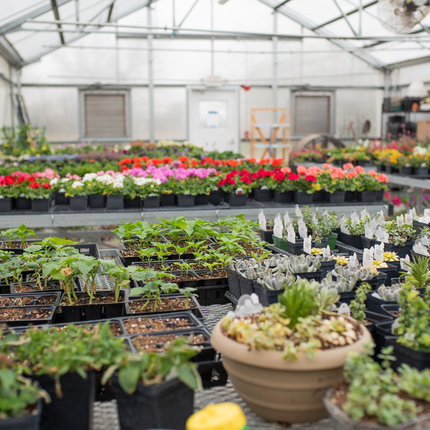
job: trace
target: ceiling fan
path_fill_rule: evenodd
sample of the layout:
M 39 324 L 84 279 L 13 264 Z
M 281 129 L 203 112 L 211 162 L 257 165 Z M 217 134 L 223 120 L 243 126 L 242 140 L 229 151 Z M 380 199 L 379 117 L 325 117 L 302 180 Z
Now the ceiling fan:
M 379 0 L 378 5 L 378 16 L 383 27 L 392 32 L 397 33 L 408 33 L 412 28 L 426 17 L 430 11 L 430 0 Z

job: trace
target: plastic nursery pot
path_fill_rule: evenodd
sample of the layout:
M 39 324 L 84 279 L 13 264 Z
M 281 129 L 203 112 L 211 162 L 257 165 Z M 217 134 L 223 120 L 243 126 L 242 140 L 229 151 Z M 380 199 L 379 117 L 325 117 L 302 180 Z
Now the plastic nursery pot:
M 417 176 L 428 176 L 429 172 L 429 169 L 426 167 L 417 167 L 419 168 L 414 168 L 414 175 Z
M 377 272 L 384 273 L 387 275 L 385 282 L 385 285 L 391 285 L 392 279 L 394 278 L 398 278 L 399 272 L 397 266 L 387 263 L 388 268 L 379 268 Z
M 399 174 L 404 175 L 412 175 L 413 169 L 412 167 L 403 167 L 399 170 Z
M 319 270 L 314 272 L 309 272 L 295 273 L 293 274 L 297 280 L 298 276 L 299 277 L 302 279 L 306 279 L 313 280 L 320 282 L 321 280 L 321 273 L 323 273 Z
M 228 268 L 226 269 L 228 281 L 229 291 L 234 297 L 239 298 L 240 296 L 240 287 L 239 283 L 238 274 L 234 271 Z
M 17 197 L 16 200 L 16 208 L 17 210 L 21 210 L 30 211 L 31 209 L 31 199 L 30 199 L 23 197 Z
M 175 194 L 162 194 L 161 197 L 160 205 L 163 207 L 168 206 L 175 206 L 176 196 Z
M 279 290 L 268 290 L 261 285 L 260 283 L 256 282 L 255 281 L 254 287 L 255 293 L 258 297 L 260 302 L 263 306 L 269 306 L 270 304 L 277 303 L 278 301 L 278 296 L 284 292 L 284 290 L 283 289 Z
M 362 235 L 362 237 L 363 249 L 369 248 L 367 249 L 369 249 L 377 243 L 375 239 L 370 239 Z M 385 247 L 384 245 L 384 250 L 387 251 Z
M 327 261 L 321 262 L 321 268 L 320 266 L 321 275 L 321 279 L 323 279 L 326 277 L 327 273 L 333 270 L 335 270 L 334 269 L 336 265 L 336 260 L 331 260 L 333 261 Z
M 336 244 L 338 236 L 338 234 L 331 232 L 327 237 L 327 243 L 331 250 L 333 250 L 336 248 Z
M 366 309 L 372 312 L 387 316 L 387 315 L 383 310 L 381 306 L 384 305 L 395 305 L 398 303 L 395 301 L 385 301 L 376 297 L 373 296 L 374 291 L 371 291 L 366 294 L 367 298 L 366 299 Z
M 69 205 L 70 203 L 70 198 L 65 196 L 65 193 L 63 192 L 58 192 L 56 193 L 55 194 L 55 205 L 59 206 L 60 205 Z
M 106 209 L 109 210 L 120 210 L 124 208 L 124 196 L 122 195 L 107 195 L 106 198 Z
M 124 198 L 124 208 L 140 208 L 142 203 L 141 199 L 140 197 L 136 197 L 132 199 Z
M 313 422 L 325 417 L 327 413 L 323 404 L 323 398 L 328 388 L 343 379 L 343 367 L 350 352 L 359 352 L 364 351 L 364 344 L 371 340 L 371 335 L 365 327 L 361 326 L 361 338 L 352 345 L 317 352 L 314 359 L 309 359 L 306 354 L 300 354 L 297 360 L 284 360 L 282 351 L 267 351 L 250 349 L 247 345 L 235 341 L 224 335 L 221 330 L 221 322 L 218 322 L 212 333 L 211 342 L 214 348 L 223 355 L 223 365 L 229 375 L 235 390 L 243 399 L 251 410 L 267 421 L 289 423 Z
M 404 363 L 421 371 L 425 369 L 430 368 L 430 352 L 425 352 L 414 350 L 397 342 L 396 338 L 387 337 L 386 340 L 386 345 L 394 347 L 393 348 L 392 356 L 393 354 L 397 359 L 390 365 L 395 369 L 397 369 Z
M 99 195 L 89 195 L 88 198 L 88 205 L 90 209 L 100 208 L 104 208 L 105 206 L 106 200 L 106 196 L 104 195 Z
M 255 280 L 251 280 L 246 278 L 239 274 L 237 275 L 239 282 L 240 292 L 240 296 L 246 294 L 250 295 L 254 292 L 254 288 Z
M 68 373 L 60 377 L 61 388 L 63 395 L 61 399 L 57 397 L 55 389 L 55 380 L 46 375 L 32 376 L 38 382 L 42 389 L 47 391 L 51 399 L 51 404 L 43 403 L 40 426 L 40 430 L 51 430 L 55 429 L 68 430 L 91 430 L 93 426 L 93 409 L 95 394 L 95 371 L 88 371 L 86 380 L 76 373 Z
M 1 198 L 0 201 L 0 212 L 3 213 L 11 212 L 13 210 L 14 206 L 14 202 L 13 198 Z
M 360 235 L 354 235 L 346 234 L 341 232 L 340 235 L 340 241 L 346 245 L 350 246 L 359 250 L 363 250 L 363 243 L 362 236 Z
M 414 240 L 410 240 L 412 241 L 407 241 L 404 246 L 399 246 L 387 243 L 384 244 L 384 251 L 387 252 L 395 252 L 397 253 L 399 258 L 404 258 L 411 253 L 414 244 Z
M 220 205 L 223 200 L 224 194 L 225 193 L 221 190 L 215 190 L 211 192 L 209 196 L 209 202 L 214 205 Z
M 271 190 L 265 189 L 255 189 L 254 192 L 254 200 L 258 201 L 267 202 L 271 200 Z
M 345 303 L 349 305 L 350 304 L 352 300 L 354 300 L 356 295 L 356 291 L 352 290 L 354 291 L 347 292 L 343 292 L 339 293 L 340 298 L 338 302 L 336 303 Z
M 226 196 L 228 195 L 228 202 L 231 207 L 244 206 L 248 205 L 247 204 L 249 195 L 248 194 L 226 194 Z
M 336 191 L 332 193 L 326 192 L 325 194 L 325 198 L 328 203 L 330 203 L 341 204 L 345 202 L 345 191 Z
M 70 210 L 73 211 L 85 211 L 87 210 L 88 202 L 88 196 L 73 196 L 75 197 L 70 197 Z
M 142 206 L 145 208 L 156 208 L 160 207 L 160 196 L 149 196 L 142 200 Z
M 195 205 L 195 196 L 191 195 L 178 194 L 176 197 L 177 206 L 182 207 L 191 207 Z
M 368 203 L 377 201 L 376 200 L 376 191 L 360 191 L 362 192 L 357 192 L 357 201 L 360 202 L 366 202 Z
M 186 421 L 193 412 L 194 398 L 194 391 L 188 387 L 176 378 L 164 383 L 150 386 L 145 386 L 139 383 L 135 392 L 130 395 L 123 391 L 118 382 L 118 378 L 115 375 L 112 379 L 112 390 L 117 401 L 119 418 L 121 430 L 134 430 L 139 429 L 144 430 L 157 428 L 174 429 L 185 429 Z
M 266 231 L 259 229 L 260 236 L 261 240 L 271 244 L 274 244 L 273 235 L 273 231 Z
M 32 205 L 32 212 L 48 212 L 50 208 L 51 204 L 51 198 L 46 198 L 48 199 L 34 199 L 31 201 Z
M 415 220 L 413 220 L 413 227 L 416 233 L 419 234 L 420 234 L 422 229 L 425 227 L 429 227 L 429 225 Z
M 195 197 L 195 205 L 197 206 L 201 206 L 208 205 L 209 203 L 209 195 L 204 194 L 200 194 L 196 196 Z
M 8 418 L 4 419 L 0 419 L 0 429 L 5 430 L 39 430 L 40 422 L 42 407 L 42 401 L 40 398 L 37 404 L 37 409 L 30 415 L 25 416 Z
M 351 202 L 356 200 L 356 191 L 346 191 L 345 194 L 345 202 Z
M 384 197 L 384 190 L 381 189 L 376 192 L 376 201 L 381 202 L 379 201 L 383 201 Z
M 282 239 L 277 237 L 272 234 L 272 237 L 274 245 L 278 248 L 285 251 L 289 252 L 289 247 L 287 242 L 286 242 Z
M 325 194 L 324 190 L 319 190 L 321 191 L 317 191 L 312 194 L 312 201 L 313 203 L 317 203 L 324 202 L 325 200 Z
M 305 192 L 294 192 L 294 202 L 299 205 L 308 205 L 313 203 L 313 194 L 309 194 Z
M 277 203 L 291 203 L 293 202 L 294 194 L 292 191 L 285 192 L 275 191 L 274 196 L 274 201 Z

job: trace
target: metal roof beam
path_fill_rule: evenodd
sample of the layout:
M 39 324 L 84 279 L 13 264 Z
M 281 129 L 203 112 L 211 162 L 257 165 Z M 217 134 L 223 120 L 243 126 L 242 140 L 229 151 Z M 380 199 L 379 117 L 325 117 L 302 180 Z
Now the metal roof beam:
M 358 35 L 352 26 L 345 13 L 342 9 L 337 1 L 338 0 L 333 0 L 333 1 L 341 13 L 348 26 L 349 26 L 352 32 L 356 37 Z
M 113 14 L 111 18 L 114 22 L 119 20 L 143 8 L 158 0 L 146 0 L 146 1 L 132 7 L 124 11 Z M 19 66 L 22 67 L 38 61 L 44 56 L 55 51 L 60 48 L 55 47 L 53 48 L 49 48 L 45 50 L 41 53 L 35 56 L 25 60 L 23 60 Z M 65 42 L 68 44 L 72 43 L 86 36 L 88 33 L 82 33 L 78 31 L 73 37 L 73 35 Z M 99 12 L 89 21 L 91 21 L 100 15 L 101 12 Z M 103 23 L 99 24 L 99 28 L 103 28 Z M 59 2 L 62 0 L 58 0 Z M 64 2 L 67 0 L 63 0 Z M 105 10 L 105 8 L 102 9 Z
M 326 22 L 315 27 L 314 28 L 313 30 L 317 30 L 318 29 L 326 26 L 330 24 L 340 20 L 344 18 L 344 16 L 342 15 L 340 16 L 339 16 Z M 363 10 L 376 4 L 377 4 L 378 0 L 374 0 L 367 4 L 362 6 L 362 8 Z M 349 16 L 354 14 L 360 11 L 360 8 L 356 8 L 358 9 L 354 9 L 351 11 L 344 14 L 347 16 Z
M 292 0 L 285 0 L 276 6 L 274 8 L 275 11 L 279 8 L 284 5 L 290 1 Z
M 329 37 L 332 36 L 337 36 L 325 28 L 315 29 L 316 24 L 304 16 L 287 6 L 282 6 L 277 11 L 308 29 L 325 38 L 340 48 L 350 53 L 368 64 L 372 67 L 385 72 L 388 69 L 386 64 L 381 62 L 371 55 L 356 47 L 347 41 L 341 40 L 334 40 Z M 273 9 L 276 6 L 273 0 L 258 0 Z
M 422 57 L 403 61 L 389 64 L 388 66 L 391 68 L 396 69 L 413 66 L 416 65 L 425 64 L 430 62 L 430 56 L 424 56 L 426 57 Z
M 107 19 L 107 23 L 110 23 L 111 21 L 113 11 L 115 2 L 115 0 L 113 0 L 109 8 L 108 16 Z
M 52 9 L 52 4 L 46 4 L 35 9 L 8 22 L 0 26 L 0 35 L 3 35 L 15 30 L 18 28 L 29 19 L 33 19 L 48 12 Z M 57 7 L 59 7 L 71 1 L 72 0 L 56 0 Z
M 2 36 L 0 36 L 0 55 L 4 57 L 12 66 L 17 67 L 24 61 L 17 51 L 15 49 L 12 44 L 8 41 L 6 37 Z
M 61 21 L 61 20 L 58 8 L 57 1 L 55 0 L 51 0 L 52 10 L 56 21 Z M 63 46 L 65 44 L 64 35 L 62 31 L 61 31 L 59 31 L 59 35 L 61 43 Z M 62 27 L 61 23 L 57 23 L 57 28 L 60 30 L 62 29 Z

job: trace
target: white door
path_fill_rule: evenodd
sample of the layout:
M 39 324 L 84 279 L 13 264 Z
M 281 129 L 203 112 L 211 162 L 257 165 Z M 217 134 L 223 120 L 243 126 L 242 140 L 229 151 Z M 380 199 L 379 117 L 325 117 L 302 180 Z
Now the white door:
M 220 152 L 227 151 L 239 152 L 239 92 L 237 88 L 227 89 L 223 88 L 219 89 L 200 89 L 188 88 L 188 140 L 192 143 L 202 147 L 209 151 L 216 150 Z

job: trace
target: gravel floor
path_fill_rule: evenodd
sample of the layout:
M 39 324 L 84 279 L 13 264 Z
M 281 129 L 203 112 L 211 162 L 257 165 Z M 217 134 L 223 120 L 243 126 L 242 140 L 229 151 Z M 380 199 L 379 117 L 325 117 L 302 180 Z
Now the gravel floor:
M 229 381 L 225 387 L 217 387 L 197 393 L 195 397 L 195 411 L 199 410 L 207 405 L 212 403 L 229 402 L 233 402 L 239 404 L 242 408 L 247 418 L 249 430 L 258 430 L 262 429 L 279 430 L 284 429 L 288 426 L 267 422 L 260 418 L 250 410 L 239 396 L 235 392 L 232 385 Z M 96 402 L 94 412 L 94 430 L 120 430 L 117 411 L 116 401 L 108 402 Z M 202 307 L 206 325 L 211 330 L 223 315 L 233 308 L 229 305 L 217 305 Z M 346 428 L 332 419 L 328 418 L 309 424 L 297 424 L 289 427 L 292 429 L 299 430 L 343 430 Z

